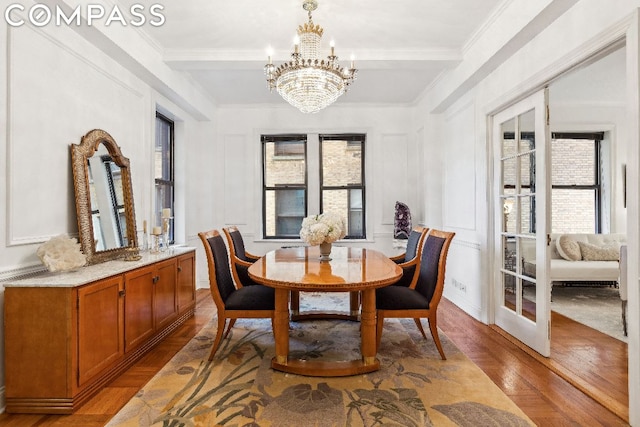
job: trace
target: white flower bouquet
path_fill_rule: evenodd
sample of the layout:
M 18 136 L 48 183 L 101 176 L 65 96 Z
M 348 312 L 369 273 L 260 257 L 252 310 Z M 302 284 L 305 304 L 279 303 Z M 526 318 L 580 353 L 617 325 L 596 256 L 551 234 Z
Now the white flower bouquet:
M 332 243 L 345 237 L 346 233 L 346 225 L 343 217 L 336 213 L 332 212 L 327 212 L 317 215 L 312 215 L 303 219 L 300 234 L 301 239 L 313 246 L 325 243 Z

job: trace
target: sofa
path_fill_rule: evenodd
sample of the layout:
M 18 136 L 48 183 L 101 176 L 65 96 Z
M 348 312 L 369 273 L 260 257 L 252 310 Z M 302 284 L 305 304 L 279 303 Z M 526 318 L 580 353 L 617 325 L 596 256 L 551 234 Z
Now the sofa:
M 626 275 L 627 257 L 626 234 L 551 234 L 550 279 L 553 284 L 561 283 L 565 285 L 573 283 L 602 283 L 618 285 L 621 301 L 623 333 L 627 337 L 627 279 Z M 524 275 L 535 277 L 535 241 L 529 241 L 522 247 L 522 262 Z
M 572 282 L 618 282 L 620 274 L 619 260 L 620 256 L 620 247 L 626 244 L 626 234 L 593 234 L 581 233 L 579 234 L 552 234 L 550 245 L 550 281 L 559 283 L 568 284 Z M 535 278 L 535 240 L 523 244 L 521 257 L 524 274 Z

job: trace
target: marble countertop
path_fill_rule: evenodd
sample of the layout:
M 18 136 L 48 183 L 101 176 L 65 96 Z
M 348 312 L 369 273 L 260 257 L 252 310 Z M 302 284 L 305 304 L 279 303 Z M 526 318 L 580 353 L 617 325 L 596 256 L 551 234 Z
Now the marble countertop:
M 31 277 L 21 279 L 9 280 L 0 283 L 3 287 L 77 287 L 98 280 L 116 275 L 167 259 L 187 253 L 195 251 L 194 247 L 179 247 L 170 247 L 168 251 L 159 253 L 141 252 L 142 259 L 135 261 L 126 261 L 119 259 L 83 267 L 77 270 L 69 272 L 47 272 L 39 273 Z

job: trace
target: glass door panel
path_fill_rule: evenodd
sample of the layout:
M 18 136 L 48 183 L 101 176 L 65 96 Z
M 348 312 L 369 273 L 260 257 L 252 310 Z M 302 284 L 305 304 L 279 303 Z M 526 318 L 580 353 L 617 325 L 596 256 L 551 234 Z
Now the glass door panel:
M 497 199 L 495 222 L 497 254 L 500 260 L 496 283 L 496 324 L 543 355 L 548 355 L 549 349 L 548 324 L 550 287 L 546 280 L 548 268 L 548 256 L 546 252 L 546 237 L 548 221 L 546 211 L 547 185 L 549 181 L 546 177 L 548 159 L 546 153 L 548 126 L 545 118 L 547 94 L 545 90 L 508 108 L 494 117 L 493 136 L 497 154 L 495 160 Z

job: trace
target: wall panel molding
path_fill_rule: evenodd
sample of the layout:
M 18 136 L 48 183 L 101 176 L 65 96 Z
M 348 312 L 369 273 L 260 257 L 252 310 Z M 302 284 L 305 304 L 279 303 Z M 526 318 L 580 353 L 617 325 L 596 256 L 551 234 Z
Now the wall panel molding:
M 252 169 L 246 166 L 251 162 L 247 162 L 248 156 L 247 137 L 243 134 L 228 134 L 224 136 L 224 187 L 224 223 L 228 225 L 246 225 L 247 223 L 250 197 L 253 193 L 252 188 L 253 179 L 252 174 Z
M 409 159 L 414 157 L 409 155 L 409 135 L 406 133 L 388 133 L 381 136 L 380 160 L 376 162 L 376 167 L 381 166 L 381 170 L 376 172 L 378 183 L 378 188 L 382 188 L 381 195 L 380 211 L 381 224 L 386 225 L 394 225 L 395 202 L 400 201 L 410 206 L 415 203 L 413 199 L 410 195 L 408 177 L 409 179 L 408 169 L 410 166 Z
M 83 46 L 70 46 L 44 29 L 26 25 L 7 31 L 6 74 L 7 89 L 6 110 L 6 147 L 7 161 L 5 178 L 7 182 L 6 247 L 41 243 L 75 228 L 75 206 L 68 202 L 69 186 L 71 178 L 68 144 L 79 142 L 82 135 L 93 128 L 119 122 L 115 116 L 129 113 L 121 110 L 123 106 L 130 109 L 144 108 L 145 94 L 114 73 L 129 73 L 110 59 L 82 55 L 79 51 Z M 55 203 L 38 192 L 39 178 L 51 185 L 48 194 L 57 193 Z M 129 131 L 139 124 L 125 123 L 114 129 L 127 136 L 132 136 Z M 30 165 L 41 170 L 43 178 L 28 176 L 34 173 L 16 165 Z M 51 72 L 43 74 L 42 63 L 52 57 L 58 65 L 50 68 Z M 37 47 L 35 53 L 24 49 L 25 45 Z M 69 167 L 63 172 L 54 169 L 54 165 Z M 76 119 L 58 119 L 67 113 Z M 31 116 L 25 115 L 26 104 L 32 112 Z M 105 103 L 114 106 L 112 111 L 105 107 Z M 116 96 L 121 103 L 111 103 Z M 60 87 L 72 87 L 63 92 Z M 69 38 L 76 34 L 69 30 Z M 90 114 L 100 109 L 101 114 Z M 61 39 L 68 35 L 62 32 Z M 69 135 L 75 135 L 70 141 Z
M 467 240 L 463 240 L 459 239 L 457 236 L 451 241 L 452 246 L 458 246 L 472 249 L 477 251 L 481 251 L 481 246 L 479 242 L 476 242 Z
M 476 112 L 474 99 L 470 99 L 449 110 L 445 120 L 445 136 L 446 142 L 443 157 L 443 163 L 448 166 L 443 170 L 443 223 L 446 227 L 474 231 L 476 227 L 476 210 L 477 176 L 476 169 L 477 165 L 476 150 L 475 122 Z

